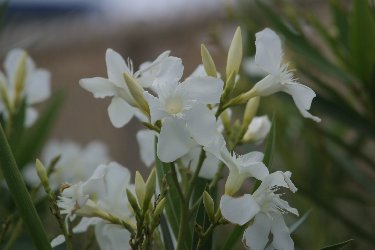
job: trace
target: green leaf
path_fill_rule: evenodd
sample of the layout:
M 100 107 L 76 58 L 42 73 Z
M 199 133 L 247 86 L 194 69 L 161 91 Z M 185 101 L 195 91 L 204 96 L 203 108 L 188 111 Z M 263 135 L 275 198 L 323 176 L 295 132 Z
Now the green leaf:
M 37 121 L 25 134 L 22 139 L 22 144 L 20 144 L 14 152 L 16 160 L 20 169 L 24 167 L 27 163 L 36 159 L 38 153 L 43 146 L 45 142 L 48 137 L 49 133 L 52 128 L 61 108 L 63 102 L 64 96 L 62 93 L 58 93 L 52 96 L 49 106 L 46 108 L 45 112 L 41 115 Z
M 349 240 L 339 243 L 328 246 L 321 248 L 319 249 L 322 250 L 337 250 L 341 249 L 345 246 L 355 240 L 353 239 L 349 239 Z
M 276 133 L 276 122 L 275 115 L 273 115 L 272 122 L 272 126 L 270 131 L 267 137 L 267 139 L 264 157 L 263 161 L 265 165 L 269 168 L 272 166 L 272 162 L 274 154 L 275 147 Z
M 289 227 L 290 233 L 291 234 L 303 224 L 306 220 L 310 214 L 312 210 L 313 209 L 309 209 L 302 217 Z
M 17 146 L 19 146 L 20 139 L 22 138 L 25 126 L 24 122 L 25 122 L 26 101 L 24 100 L 23 100 L 17 112 L 17 113 L 12 116 L 10 132 L 9 138 L 8 139 L 12 149 L 14 151 L 16 150 Z
M 343 7 L 341 1 L 337 0 L 331 0 L 330 3 L 330 7 L 332 15 L 334 19 L 335 27 L 338 29 L 339 33 L 339 39 L 342 45 L 343 45 L 347 48 L 349 48 L 349 41 L 348 43 L 349 37 L 349 33 L 348 35 L 349 29 L 348 14 L 346 10 Z
M 5 179 L 14 200 L 17 206 L 18 211 L 28 230 L 36 248 L 43 250 L 47 249 L 51 249 L 51 246 L 41 221 L 38 215 L 31 198 L 29 193 L 23 180 L 22 174 L 20 172 L 18 168 L 10 147 L 7 140 L 2 127 L 0 125 L 0 166 Z
M 368 0 L 355 0 L 353 4 L 353 9 L 350 21 L 350 28 L 349 32 L 350 40 L 350 50 L 352 58 L 352 66 L 358 76 L 364 83 L 368 85 L 373 84 L 372 79 L 373 75 L 373 71 L 375 68 L 375 21 L 373 15 L 372 17 L 371 9 L 368 3 Z
M 157 139 L 155 136 L 155 158 L 156 168 L 159 184 L 163 192 L 166 185 L 168 188 L 166 195 L 167 201 L 165 209 L 166 211 L 167 218 L 175 237 L 178 238 L 179 225 L 181 210 L 181 205 L 179 195 L 177 190 L 175 187 L 172 177 L 169 173 L 172 166 L 172 163 L 165 163 L 161 162 L 156 153 L 157 151 Z M 164 233 L 170 233 L 162 231 Z
M 164 246 L 166 250 L 174 250 L 173 240 L 172 240 L 169 229 L 168 224 L 164 215 L 162 214 L 160 218 L 160 225 L 162 230 L 163 240 Z
M 247 227 L 246 223 L 245 225 L 239 226 L 240 225 L 236 225 L 232 232 L 227 239 L 227 240 L 222 248 L 222 250 L 229 250 L 233 249 L 236 244 L 241 238 L 244 232 Z

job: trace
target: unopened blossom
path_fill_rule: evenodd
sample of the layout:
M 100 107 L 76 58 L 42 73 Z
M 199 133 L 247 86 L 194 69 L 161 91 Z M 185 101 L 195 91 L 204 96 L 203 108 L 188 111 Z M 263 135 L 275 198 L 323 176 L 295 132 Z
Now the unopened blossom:
M 249 125 L 247 130 L 245 134 L 244 135 L 243 140 L 247 142 L 259 142 L 263 141 L 268 134 L 270 130 L 271 126 L 271 123 L 267 115 L 266 115 L 258 117 L 254 117 Z
M 99 142 L 92 142 L 83 147 L 80 145 L 72 141 L 61 141 L 53 140 L 46 145 L 42 153 L 41 158 L 42 162 L 48 166 L 55 157 L 60 156 L 59 160 L 56 164 L 53 171 L 49 177 L 49 183 L 52 189 L 55 190 L 63 183 L 70 183 L 74 184 L 88 179 L 95 170 L 97 165 L 109 163 L 109 156 L 107 147 L 103 144 Z M 26 182 L 34 187 L 38 185 L 40 182 L 33 165 L 28 165 L 23 172 Z
M 291 70 L 288 69 L 288 64 L 283 64 L 283 53 L 280 39 L 274 31 L 268 28 L 256 33 L 256 39 L 255 46 L 256 44 L 255 64 L 265 72 L 269 74 L 256 84 L 249 92 L 245 93 L 242 97 L 246 97 L 259 96 L 267 96 L 280 91 L 284 92 L 291 95 L 298 109 L 303 116 L 311 119 L 319 123 L 321 119 L 312 115 L 307 111 L 310 109 L 313 98 L 316 96 L 315 92 L 310 88 L 299 83 L 295 78 Z
M 47 70 L 36 68 L 34 61 L 31 58 L 25 50 L 21 49 L 14 49 L 7 53 L 4 63 L 4 73 L 0 71 L 0 115 L 3 115 L 7 120 L 11 113 L 15 113 L 21 105 L 24 99 L 26 103 L 25 126 L 28 127 L 32 125 L 36 120 L 38 116 L 38 112 L 31 106 L 46 100 L 50 95 L 50 74 Z
M 146 91 L 144 95 L 150 107 L 151 121 L 154 124 L 157 120 L 162 120 L 162 127 L 158 137 L 157 154 L 160 159 L 164 162 L 172 162 L 189 152 L 197 143 L 200 145 L 206 145 L 215 137 L 217 132 L 215 116 L 206 104 L 216 104 L 219 102 L 223 87 L 223 83 L 221 79 L 206 76 L 196 77 L 190 77 L 180 84 L 179 80 L 182 76 L 183 67 L 181 63 L 174 66 L 176 70 L 163 78 L 157 78 L 153 84 L 153 88 L 157 95 L 157 97 Z
M 253 177 L 259 180 L 263 180 L 269 173 L 267 168 L 262 161 L 263 159 L 263 153 L 255 151 L 242 155 L 231 154 L 228 150 L 224 140 L 220 135 L 208 145 L 203 148 L 207 151 L 211 153 L 219 159 L 227 166 L 229 170 L 229 174 L 227 180 L 225 184 L 225 194 L 232 195 L 236 193 L 241 187 L 244 181 L 250 177 Z
M 111 97 L 112 100 L 108 108 L 108 112 L 110 120 L 115 127 L 121 127 L 128 123 L 135 113 L 137 106 L 137 102 L 133 97 L 124 78 L 124 73 L 128 74 L 138 81 L 144 87 L 149 87 L 153 83 L 154 79 L 162 75 L 167 74 L 170 69 L 169 65 L 180 59 L 173 57 L 169 57 L 169 51 L 164 52 L 160 55 L 152 62 L 148 62 L 141 65 L 140 70 L 134 72 L 132 62 L 129 60 L 126 62 L 121 55 L 111 49 L 107 49 L 106 54 L 106 62 L 108 78 L 97 77 L 82 79 L 80 81 L 80 86 L 93 94 L 95 98 L 100 98 Z
M 234 224 L 243 225 L 254 219 L 254 220 L 245 231 L 243 236 L 244 242 L 250 249 L 257 250 L 264 250 L 269 242 L 269 234 L 272 233 L 274 239 L 271 243 L 273 248 L 283 250 L 290 250 L 294 249 L 294 243 L 290 236 L 290 232 L 284 221 L 283 214 L 290 213 L 294 214 L 298 216 L 298 211 L 290 206 L 285 200 L 281 199 L 281 194 L 276 193 L 280 187 L 291 189 L 292 193 L 298 191 L 290 179 L 291 173 L 278 171 L 271 174 L 264 178 L 261 184 L 253 194 L 246 194 L 240 197 L 232 197 L 227 195 L 223 195 L 220 202 L 220 207 L 223 217 Z
M 81 216 L 82 218 L 78 225 L 73 230 L 74 233 L 78 233 L 85 232 L 89 226 L 95 226 L 95 230 L 96 238 L 101 249 L 130 249 L 129 243 L 130 233 L 124 228 L 119 225 L 113 224 L 104 217 L 108 214 L 128 223 L 134 223 L 134 216 L 127 198 L 126 189 L 133 190 L 134 186 L 130 182 L 130 173 L 128 169 L 115 162 L 112 162 L 107 165 L 102 165 L 98 166 L 90 178 L 84 182 L 81 182 L 64 189 L 58 201 L 62 214 L 68 214 L 68 220 L 73 220 L 77 216 Z M 103 217 L 100 216 L 103 213 Z

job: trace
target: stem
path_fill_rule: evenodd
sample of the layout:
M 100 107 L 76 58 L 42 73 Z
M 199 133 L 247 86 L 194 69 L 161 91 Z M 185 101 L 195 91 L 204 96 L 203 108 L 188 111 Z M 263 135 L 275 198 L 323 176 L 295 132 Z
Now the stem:
M 26 227 L 27 227 L 36 248 L 42 250 L 47 249 L 51 249 L 50 243 L 43 227 L 40 219 L 34 206 L 32 201 L 17 165 L 3 130 L 2 126 L 0 126 L 0 163 L 1 169 L 10 191 L 15 202 L 17 206 L 21 217 L 25 223 Z
M 22 219 L 19 218 L 16 223 L 14 229 L 13 227 L 12 233 L 4 249 L 7 250 L 8 250 L 12 249 L 15 242 L 19 236 L 21 232 L 23 223 Z
M 171 165 L 172 177 L 174 183 L 182 203 L 185 203 L 185 197 L 180 186 L 178 181 L 176 169 L 175 164 L 172 163 Z
M 186 193 L 186 201 L 189 202 L 190 200 L 191 195 L 195 185 L 195 182 L 198 176 L 201 169 L 206 156 L 206 154 L 204 150 L 202 148 L 199 157 L 199 158 L 196 169 L 189 184 L 188 189 Z

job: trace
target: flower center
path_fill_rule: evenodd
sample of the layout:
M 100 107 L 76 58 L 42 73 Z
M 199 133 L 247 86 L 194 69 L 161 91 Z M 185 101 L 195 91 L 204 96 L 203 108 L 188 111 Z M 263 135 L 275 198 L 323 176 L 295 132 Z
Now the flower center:
M 176 114 L 180 113 L 183 109 L 183 102 L 181 98 L 177 96 L 174 96 L 167 98 L 165 102 L 165 111 L 169 113 L 170 114 Z

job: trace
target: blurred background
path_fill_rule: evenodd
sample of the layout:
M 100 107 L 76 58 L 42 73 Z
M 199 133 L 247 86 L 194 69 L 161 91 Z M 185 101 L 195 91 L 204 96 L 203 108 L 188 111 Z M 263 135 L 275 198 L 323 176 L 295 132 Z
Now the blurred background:
M 124 128 L 116 129 L 111 125 L 106 110 L 110 99 L 100 100 L 95 98 L 77 84 L 82 77 L 107 76 L 104 57 L 107 48 L 111 48 L 132 59 L 136 69 L 140 63 L 156 58 L 162 51 L 171 50 L 173 55 L 182 58 L 185 68 L 185 76 L 190 74 L 200 62 L 200 43 L 206 44 L 220 70 L 224 68 L 227 48 L 236 26 L 240 25 L 243 29 L 246 58 L 255 54 L 254 34 L 266 27 L 270 27 L 279 33 L 283 40 L 286 56 L 301 82 L 313 88 L 318 96 L 313 102 L 312 113 L 322 118 L 322 124 L 316 124 L 309 120 L 303 119 L 288 96 L 280 94 L 262 99 L 260 114 L 275 114 L 276 126 L 276 155 L 271 168 L 293 171 L 293 180 L 298 188 L 297 198 L 289 197 L 289 203 L 298 208 L 301 214 L 311 210 L 307 219 L 293 235 L 297 249 L 317 249 L 323 246 L 353 238 L 355 240 L 345 249 L 375 249 L 375 123 L 375 24 L 374 1 L 361 0 L 301 1 L 204 0 L 108 0 L 62 0 L 58 1 L 38 0 L 11 0 L 2 10 L 5 14 L 0 35 L 0 53 L 3 57 L 9 49 L 17 47 L 26 48 L 39 66 L 51 71 L 53 90 L 65 92 L 64 102 L 49 138 L 69 139 L 85 144 L 93 140 L 100 140 L 109 146 L 111 158 L 134 170 L 141 168 L 146 171 L 139 158 L 135 134 L 141 126 L 134 120 Z M 248 90 L 259 78 L 244 67 L 238 91 Z M 49 103 L 40 105 L 40 110 L 44 110 Z

